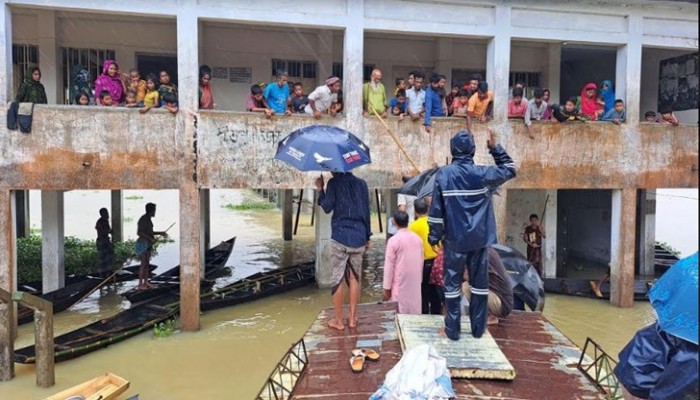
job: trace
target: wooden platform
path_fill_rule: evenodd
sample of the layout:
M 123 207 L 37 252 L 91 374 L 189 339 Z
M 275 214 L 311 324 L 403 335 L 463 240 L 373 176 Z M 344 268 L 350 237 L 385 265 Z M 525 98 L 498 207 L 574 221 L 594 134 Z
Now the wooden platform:
M 461 320 L 461 336 L 459 341 L 453 341 L 439 335 L 438 329 L 445 324 L 443 317 L 439 315 L 414 315 L 398 314 L 396 319 L 401 347 L 404 352 L 416 346 L 423 344 L 432 344 L 441 356 L 445 358 L 450 375 L 454 378 L 514 380 L 516 375 L 512 366 L 488 331 L 480 339 L 475 339 L 471 334 L 470 324 L 467 317 Z
M 386 374 L 397 362 L 402 354 L 396 326 L 396 303 L 378 303 L 374 304 L 363 304 L 358 307 L 358 327 L 352 331 L 347 328 L 343 332 L 327 327 L 327 321 L 334 316 L 332 309 L 323 309 L 304 337 L 308 353 L 308 368 L 295 390 L 292 399 L 324 399 L 365 400 L 380 387 Z M 464 379 L 453 379 L 453 386 L 457 394 L 457 399 L 559 400 L 564 399 L 604 399 L 603 395 L 575 368 L 581 351 L 539 313 L 513 312 L 501 325 L 489 328 L 490 333 L 517 372 L 516 378 L 512 381 Z M 359 345 L 377 349 L 383 355 L 378 363 L 368 363 L 361 374 L 352 374 L 349 362 L 350 352 Z

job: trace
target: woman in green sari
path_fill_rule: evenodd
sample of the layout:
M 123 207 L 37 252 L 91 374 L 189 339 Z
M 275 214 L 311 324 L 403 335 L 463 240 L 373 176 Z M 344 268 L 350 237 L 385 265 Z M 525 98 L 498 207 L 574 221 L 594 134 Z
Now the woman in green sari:
M 47 99 L 44 87 L 40 82 L 41 76 L 41 72 L 38 67 L 34 67 L 25 77 L 24 81 L 20 86 L 15 101 L 20 102 L 25 102 L 41 104 L 47 104 Z

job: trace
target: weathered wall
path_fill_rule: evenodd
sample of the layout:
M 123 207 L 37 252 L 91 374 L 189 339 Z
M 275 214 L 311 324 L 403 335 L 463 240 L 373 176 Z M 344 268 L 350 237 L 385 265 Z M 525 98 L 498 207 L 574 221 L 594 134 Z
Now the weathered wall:
M 0 149 L 0 187 L 15 189 L 26 188 L 52 190 L 58 189 L 175 188 L 179 187 L 178 165 L 181 155 L 176 146 L 175 117 L 167 111 L 153 110 L 144 116 L 134 109 L 66 106 L 45 106 L 37 105 L 34 109 L 32 132 L 28 134 L 8 130 L 2 125 L 2 145 Z
M 515 248 L 525 255 L 527 246 L 523 240 L 523 235 L 525 227 L 529 225 L 529 215 L 535 213 L 542 221 L 542 213 L 544 209 L 547 192 L 546 190 L 533 190 L 509 189 L 507 199 L 507 215 L 506 240 L 505 244 Z
M 175 116 L 161 110 L 153 110 L 145 116 L 132 109 L 64 106 L 35 106 L 33 132 L 29 134 L 4 130 L 4 144 L 0 150 L 0 187 L 16 189 L 53 189 L 178 188 L 178 171 L 189 173 L 191 165 L 181 165 L 182 151 L 178 149 Z M 533 124 L 534 141 L 528 138 L 520 121 L 497 128 L 502 143 L 514 159 L 519 169 L 518 178 L 508 183 L 508 188 L 521 189 L 655 187 L 676 188 L 698 187 L 698 128 L 694 126 L 671 127 L 658 125 L 641 125 L 637 131 L 631 127 L 602 123 L 570 124 L 566 125 L 547 123 Z M 317 123 L 345 126 L 343 118 L 325 117 L 319 121 L 307 116 L 278 117 L 268 120 L 257 114 L 213 111 L 200 113 L 198 119 L 198 184 L 204 188 L 311 188 L 316 174 L 302 174 L 273 159 L 277 144 L 287 133 L 304 126 Z M 435 119 L 433 133 L 427 134 L 421 124 L 389 118 L 386 123 L 398 136 L 412 159 L 424 170 L 435 164 L 444 165 L 449 159 L 449 139 L 465 125 L 462 119 Z M 380 122 L 375 119 L 364 119 L 364 132 L 356 132 L 370 146 L 374 163 L 357 171 L 373 187 L 399 187 L 401 175 L 411 174 L 411 166 Z M 477 162 L 489 164 L 493 161 L 486 151 L 487 126 L 476 123 Z

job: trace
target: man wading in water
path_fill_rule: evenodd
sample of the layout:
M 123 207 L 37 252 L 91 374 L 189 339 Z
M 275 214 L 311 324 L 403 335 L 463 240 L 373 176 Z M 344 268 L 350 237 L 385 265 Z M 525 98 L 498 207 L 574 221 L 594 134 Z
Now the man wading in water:
M 459 340 L 461 313 L 460 307 L 463 273 L 466 265 L 468 270 L 471 296 L 470 305 L 470 318 L 472 334 L 475 338 L 480 338 L 485 331 L 487 322 L 488 280 L 488 246 L 497 243 L 495 219 L 491 197 L 497 187 L 516 175 L 515 165 L 501 145 L 497 144 L 495 131 L 489 129 L 490 137 L 487 144 L 490 153 L 494 159 L 496 166 L 478 166 L 474 164 L 475 144 L 473 135 L 466 130 L 458 132 L 450 141 L 453 163 L 441 168 L 437 174 L 428 221 L 430 228 L 428 241 L 438 254 L 440 242 L 444 247 L 444 289 L 447 312 L 445 316 L 445 327 L 440 329 L 440 333 L 453 340 Z
M 141 262 L 139 272 L 139 280 L 138 289 L 145 289 L 154 287 L 148 281 L 149 268 L 153 245 L 156 241 L 155 236 L 157 235 L 165 238 L 169 237 L 166 232 L 154 232 L 153 224 L 151 220 L 155 215 L 157 206 L 153 203 L 147 203 L 145 207 L 146 213 L 139 219 L 137 231 L 138 238 L 136 242 L 136 254 L 139 258 Z
M 99 264 L 99 272 L 106 276 L 111 270 L 113 266 L 114 247 L 110 235 L 112 231 L 109 221 L 109 211 L 105 208 L 99 209 L 100 217 L 97 221 L 95 227 L 97 233 L 96 246 L 99 256 L 100 263 Z

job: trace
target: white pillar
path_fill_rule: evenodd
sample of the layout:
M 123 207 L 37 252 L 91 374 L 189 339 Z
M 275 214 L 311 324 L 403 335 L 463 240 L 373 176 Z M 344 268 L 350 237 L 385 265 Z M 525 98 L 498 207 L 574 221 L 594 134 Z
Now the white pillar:
M 317 35 L 318 41 L 317 47 L 318 67 L 318 71 L 317 76 L 319 85 L 321 85 L 328 77 L 332 75 L 333 57 L 333 31 L 328 29 L 324 29 L 319 31 Z M 305 88 L 305 92 L 309 93 L 314 88 Z
M 51 191 L 41 190 L 41 196 L 42 218 L 42 290 L 44 294 L 58 289 L 64 287 L 65 281 L 64 248 L 64 195 L 62 191 Z
M 638 231 L 637 243 L 638 253 L 639 275 L 653 276 L 655 272 L 655 232 L 656 210 L 656 189 L 647 189 L 645 190 L 640 190 L 640 197 L 637 217 Z
M 547 194 L 549 197 L 544 216 L 540 217 L 544 219 L 544 228 L 547 236 L 543 243 L 543 273 L 545 278 L 556 278 L 557 268 L 557 213 L 557 190 L 547 190 Z
M 0 5 L 0 108 L 5 110 L 7 102 L 13 100 L 13 84 L 12 80 L 13 74 L 12 51 L 12 14 L 9 6 L 3 1 Z M 6 126 L 6 113 L 2 112 L 0 116 L 1 126 Z
M 436 59 L 437 61 L 436 66 L 437 72 L 446 76 L 446 90 L 448 94 L 451 89 L 452 81 L 453 55 L 453 43 L 452 38 L 440 37 L 436 39 Z
M 330 245 L 332 229 L 331 224 L 332 213 L 326 214 L 320 206 L 315 205 L 316 209 L 315 232 L 316 261 L 315 274 L 316 281 L 319 288 L 328 288 L 332 286 L 332 271 L 330 261 Z
M 545 83 L 542 87 L 550 89 L 550 103 L 561 103 L 560 94 L 561 66 L 561 44 L 557 42 L 549 44 L 548 49 L 548 64 L 545 72 L 546 74 Z
M 60 65 L 60 54 L 57 43 L 56 36 L 56 27 L 57 23 L 56 12 L 52 10 L 37 10 L 38 23 L 39 66 L 42 72 L 42 77 L 41 81 L 45 88 L 48 104 L 63 104 L 62 86 L 61 79 L 62 75 Z
M 511 33 L 510 29 L 511 13 L 511 6 L 499 0 L 496 7 L 496 35 L 490 39 L 487 48 L 487 55 L 486 78 L 489 85 L 489 89 L 493 91 L 494 95 L 493 117 L 495 121 L 505 123 L 507 120 L 507 109 L 510 67 L 511 45 Z
M 111 210 L 110 215 L 112 231 L 112 242 L 122 242 L 124 237 L 123 232 L 123 194 L 122 190 L 111 190 L 110 194 L 111 198 Z
M 348 24 L 345 29 L 344 37 L 343 60 L 343 95 L 346 129 L 358 136 L 362 140 L 368 139 L 364 134 L 362 98 L 364 47 L 364 0 L 355 0 L 349 8 L 348 15 Z
M 625 100 L 627 119 L 627 125 L 637 125 L 640 121 L 640 103 L 641 81 L 642 47 L 643 25 L 643 17 L 638 15 L 630 15 L 628 18 L 628 30 L 629 34 L 627 44 L 619 47 L 617 51 L 616 68 L 615 94 L 617 98 Z

